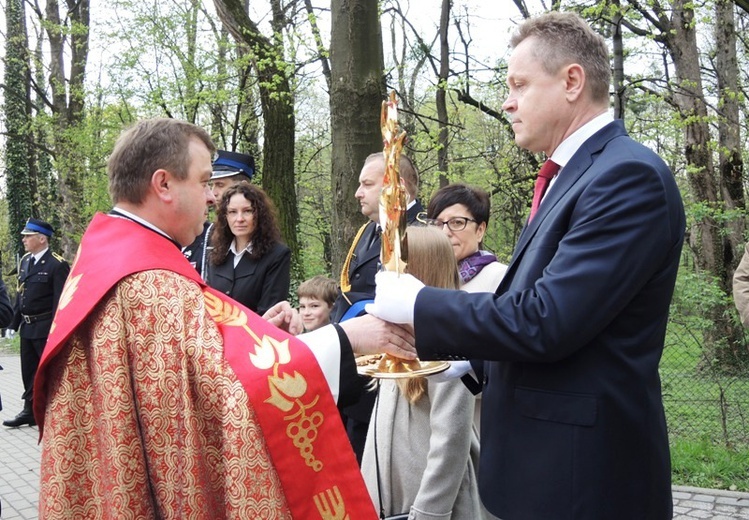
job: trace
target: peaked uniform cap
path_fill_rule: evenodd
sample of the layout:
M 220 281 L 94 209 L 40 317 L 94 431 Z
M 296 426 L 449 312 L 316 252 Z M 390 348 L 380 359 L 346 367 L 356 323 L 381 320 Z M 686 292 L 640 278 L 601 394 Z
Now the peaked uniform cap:
M 217 155 L 213 163 L 213 173 L 211 179 L 217 179 L 242 174 L 247 176 L 250 181 L 255 174 L 255 165 L 254 158 L 250 155 L 237 152 L 233 152 L 222 150 L 218 150 Z
M 26 223 L 25 226 L 21 232 L 22 235 L 30 235 L 40 233 L 45 235 L 49 237 L 53 235 L 54 230 L 52 226 L 46 222 L 38 219 L 33 218 L 29 218 Z

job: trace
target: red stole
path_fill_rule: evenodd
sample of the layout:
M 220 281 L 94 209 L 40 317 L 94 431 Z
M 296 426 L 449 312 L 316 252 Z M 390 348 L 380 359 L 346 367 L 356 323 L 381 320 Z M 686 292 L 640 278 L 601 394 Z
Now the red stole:
M 34 413 L 42 435 L 47 395 L 47 369 L 52 359 L 59 354 L 68 339 L 108 292 L 124 277 L 144 270 L 163 269 L 172 271 L 198 283 L 203 290 L 207 308 L 224 338 L 224 355 L 250 399 L 293 517 L 303 519 L 357 519 L 377 518 L 327 383 L 313 354 L 301 341 L 273 326 L 239 303 L 207 286 L 174 244 L 164 237 L 131 220 L 97 214 L 82 238 L 79 250 L 62 294 L 48 340 L 35 378 L 34 393 Z

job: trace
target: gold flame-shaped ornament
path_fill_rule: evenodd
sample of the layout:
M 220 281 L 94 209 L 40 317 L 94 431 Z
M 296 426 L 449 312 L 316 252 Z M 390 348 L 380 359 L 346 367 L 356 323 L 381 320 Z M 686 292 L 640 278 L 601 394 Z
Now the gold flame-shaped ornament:
M 407 193 L 399 171 L 400 157 L 407 133 L 399 128 L 397 104 L 395 92 L 391 92 L 389 100 L 383 101 L 381 115 L 381 130 L 383 141 L 383 153 L 385 165 L 385 170 L 379 204 L 379 218 L 382 228 L 381 253 L 381 263 L 384 270 L 404 273 L 408 257 L 406 236 L 407 216 Z
M 407 220 L 407 192 L 399 171 L 400 157 L 407 133 L 399 128 L 396 93 L 391 92 L 389 99 L 382 104 L 381 125 L 385 170 L 379 204 L 379 221 L 382 227 L 381 248 L 381 266 L 385 270 L 404 274 L 406 268 L 408 255 L 406 234 Z M 357 367 L 360 373 L 371 377 L 396 379 L 422 376 L 443 371 L 450 366 L 445 362 L 421 362 L 417 360 L 404 360 L 385 354 L 384 355 L 362 356 L 357 359 Z

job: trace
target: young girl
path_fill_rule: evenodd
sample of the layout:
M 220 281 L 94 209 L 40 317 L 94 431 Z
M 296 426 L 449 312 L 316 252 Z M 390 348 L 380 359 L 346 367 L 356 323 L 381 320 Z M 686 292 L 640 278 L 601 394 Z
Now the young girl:
M 478 436 L 473 426 L 474 397 L 459 379 L 435 383 L 427 377 L 379 380 L 379 392 L 370 423 L 362 463 L 362 472 L 375 508 L 385 516 L 411 513 L 405 518 L 426 519 L 479 520 L 488 518 L 479 498 L 476 473 L 479 449 Z M 459 279 L 455 257 L 448 238 L 438 229 L 426 227 L 409 227 L 407 233 L 409 254 L 407 271 L 428 285 L 445 288 L 459 288 Z

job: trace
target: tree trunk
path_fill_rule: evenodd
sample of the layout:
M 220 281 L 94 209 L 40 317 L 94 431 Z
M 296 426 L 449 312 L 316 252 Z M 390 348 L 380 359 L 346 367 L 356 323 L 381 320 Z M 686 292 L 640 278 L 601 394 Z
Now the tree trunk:
M 366 156 L 383 148 L 380 126 L 381 105 L 384 98 L 382 39 L 377 2 L 373 0 L 332 0 L 331 61 L 331 82 L 330 99 L 331 111 L 333 215 L 332 222 L 333 276 L 337 278 L 345 255 L 359 226 L 365 221 L 354 195 L 358 185 L 358 177 Z
M 719 181 L 726 214 L 741 214 L 742 218 L 734 218 L 727 221 L 726 228 L 723 232 L 723 271 L 725 275 L 720 279 L 723 289 L 729 297 L 732 293 L 732 275 L 744 251 L 744 234 L 746 227 L 744 215 L 745 203 L 743 184 L 743 164 L 740 132 L 739 77 L 736 48 L 736 36 L 733 1 L 717 0 L 714 27 L 715 33 L 716 69 L 719 95 L 718 138 Z M 741 367 L 743 363 L 749 361 L 749 353 L 741 327 L 729 321 L 722 330 L 718 329 L 716 335 L 721 334 L 725 339 L 727 348 L 716 351 L 722 366 Z M 720 308 L 723 312 L 721 323 L 727 320 L 734 310 L 732 304 L 728 303 L 725 308 Z
M 624 51 L 622 29 L 621 21 L 623 17 L 619 0 L 612 0 L 612 4 L 615 8 L 612 23 L 613 71 L 612 77 L 613 83 L 614 118 L 624 120 L 626 105 L 626 91 L 624 87 Z
M 739 100 L 741 96 L 736 45 L 736 26 L 734 16 L 734 5 L 732 1 L 717 0 L 716 5 L 715 29 L 716 69 L 719 95 L 718 142 L 718 153 L 721 191 L 727 213 L 746 210 L 743 184 L 743 164 L 740 131 L 741 125 Z M 727 223 L 725 260 L 729 273 L 733 272 L 744 252 L 745 218 L 734 218 Z M 725 288 L 729 293 L 731 288 L 728 284 Z
M 31 176 L 29 143 L 31 142 L 30 107 L 30 73 L 24 2 L 23 0 L 7 0 L 5 13 L 6 23 L 6 31 L 4 69 L 5 84 L 4 93 L 4 114 L 7 136 L 5 146 L 5 172 L 9 220 L 9 231 L 13 246 L 11 249 L 13 258 L 24 254 L 20 232 L 27 218 L 32 216 L 33 180 Z M 4 266 L 4 272 L 11 270 Z
M 447 173 L 448 169 L 448 146 L 449 142 L 448 129 L 448 118 L 446 102 L 446 95 L 450 70 L 449 65 L 449 55 L 448 32 L 450 18 L 451 0 L 442 0 L 439 31 L 440 51 L 440 65 L 438 83 L 438 87 L 436 93 L 436 109 L 438 118 L 439 130 L 437 154 L 438 158 L 439 182 L 440 187 L 445 187 L 448 183 Z
M 292 281 L 298 281 L 303 272 L 297 230 L 299 218 L 295 185 L 295 124 L 294 101 L 291 83 L 294 67 L 284 60 L 282 30 L 287 22 L 278 0 L 272 2 L 273 18 L 271 24 L 274 31 L 273 39 L 260 34 L 258 27 L 249 17 L 242 0 L 214 0 L 214 4 L 221 20 L 237 42 L 245 46 L 252 54 L 257 75 L 263 116 L 264 132 L 262 171 L 262 187 L 277 206 L 282 237 L 292 252 Z
M 673 5 L 673 11 L 670 25 L 672 30 L 666 35 L 665 40 L 673 58 L 678 84 L 675 99 L 685 125 L 685 156 L 689 168 L 687 175 L 694 199 L 713 211 L 706 211 L 691 231 L 690 244 L 693 249 L 698 269 L 713 275 L 726 296 L 722 302 L 717 302 L 709 309 L 707 318 L 714 324 L 704 332 L 706 359 L 716 359 L 723 370 L 732 371 L 749 361 L 749 355 L 743 346 L 743 332 L 732 317 L 730 301 L 733 253 L 728 255 L 722 227 L 715 216 L 722 205 L 711 152 L 707 105 L 702 84 L 694 15 L 691 5 L 684 0 L 676 0 Z
M 60 179 L 59 186 L 60 203 L 59 234 L 63 256 L 71 260 L 77 250 L 78 241 L 86 226 L 83 216 L 82 180 L 85 173 L 86 158 L 81 143 L 83 129 L 85 90 L 85 76 L 89 47 L 89 0 L 66 0 L 66 21 L 61 21 L 58 0 L 48 0 L 46 6 L 46 28 L 51 50 L 50 81 L 54 127 L 53 140 L 55 167 Z M 70 56 L 69 67 L 69 77 L 65 76 L 66 67 L 65 56 Z

